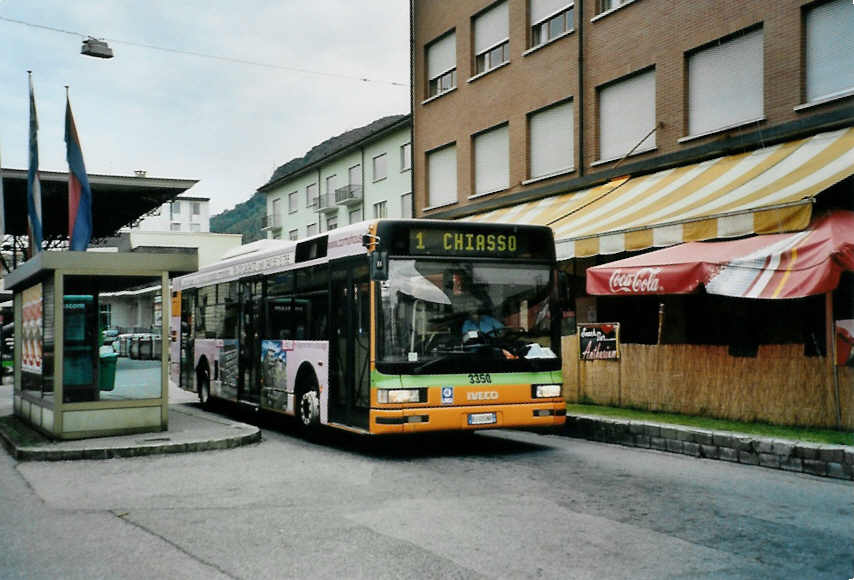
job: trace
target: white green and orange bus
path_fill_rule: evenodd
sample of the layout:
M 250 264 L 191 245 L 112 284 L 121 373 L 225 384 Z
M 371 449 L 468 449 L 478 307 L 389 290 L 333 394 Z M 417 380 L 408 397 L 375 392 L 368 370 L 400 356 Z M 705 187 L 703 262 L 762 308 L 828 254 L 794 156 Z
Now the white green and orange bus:
M 196 392 L 204 406 L 213 398 L 294 416 L 306 432 L 324 425 L 368 434 L 558 426 L 566 421 L 561 377 L 559 296 L 553 236 L 548 227 L 421 220 L 377 220 L 351 225 L 299 241 L 263 240 L 240 247 L 219 262 L 173 280 L 171 378 L 184 390 Z

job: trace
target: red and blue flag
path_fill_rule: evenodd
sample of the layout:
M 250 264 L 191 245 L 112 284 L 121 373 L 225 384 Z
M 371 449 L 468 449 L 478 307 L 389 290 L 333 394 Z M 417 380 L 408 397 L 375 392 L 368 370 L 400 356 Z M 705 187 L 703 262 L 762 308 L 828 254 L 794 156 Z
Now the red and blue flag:
M 67 147 L 67 160 L 69 168 L 68 193 L 69 210 L 68 215 L 68 228 L 70 239 L 70 250 L 77 251 L 86 251 L 92 235 L 92 194 L 85 167 L 81 148 L 69 100 L 67 99 L 65 126 L 65 139 Z

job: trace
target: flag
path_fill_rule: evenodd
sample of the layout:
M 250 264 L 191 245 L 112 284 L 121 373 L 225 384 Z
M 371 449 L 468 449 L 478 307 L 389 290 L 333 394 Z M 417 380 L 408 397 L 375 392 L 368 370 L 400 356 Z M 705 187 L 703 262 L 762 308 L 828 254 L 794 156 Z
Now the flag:
M 70 100 L 67 98 L 65 125 L 65 140 L 67 148 L 67 160 L 69 168 L 68 193 L 69 210 L 68 215 L 68 229 L 70 240 L 70 249 L 74 251 L 85 251 L 88 246 L 92 233 L 92 195 L 86 172 L 81 148 L 70 104 Z
M 27 198 L 30 241 L 30 248 L 29 253 L 30 257 L 41 251 L 42 241 L 42 214 L 40 181 L 38 171 L 38 149 L 37 140 L 38 124 L 32 79 L 30 74 L 29 80 L 30 115 L 29 150 L 29 167 L 27 185 Z

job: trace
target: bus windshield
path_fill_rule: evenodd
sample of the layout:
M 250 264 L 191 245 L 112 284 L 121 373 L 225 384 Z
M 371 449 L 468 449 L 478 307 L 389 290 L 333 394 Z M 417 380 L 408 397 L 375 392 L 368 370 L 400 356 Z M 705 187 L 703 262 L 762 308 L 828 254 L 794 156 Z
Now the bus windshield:
M 389 262 L 389 279 L 380 283 L 380 312 L 377 328 L 377 366 L 379 371 L 412 374 L 467 372 L 506 372 L 560 369 L 559 345 L 555 345 L 549 296 L 552 283 L 551 268 L 547 265 L 515 264 L 511 262 L 449 261 L 422 259 L 394 259 Z

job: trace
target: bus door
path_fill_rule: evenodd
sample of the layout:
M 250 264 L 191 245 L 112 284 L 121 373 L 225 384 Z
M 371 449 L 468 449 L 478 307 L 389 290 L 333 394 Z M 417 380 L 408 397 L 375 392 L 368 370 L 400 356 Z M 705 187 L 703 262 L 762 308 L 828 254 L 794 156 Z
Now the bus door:
M 370 337 L 370 282 L 368 268 L 364 258 L 337 262 L 331 269 L 330 316 L 330 376 L 329 421 L 368 429 L 370 399 L 369 343 Z
M 258 370 L 261 364 L 261 358 L 260 344 L 262 328 L 261 312 L 263 299 L 263 281 L 259 279 L 240 280 L 239 352 L 240 356 L 240 369 L 238 385 L 238 400 L 258 405 L 260 401 L 260 386 Z
M 194 390 L 194 358 L 195 324 L 194 317 L 196 306 L 196 289 L 181 291 L 180 327 L 179 331 L 180 365 L 180 388 L 187 390 Z

